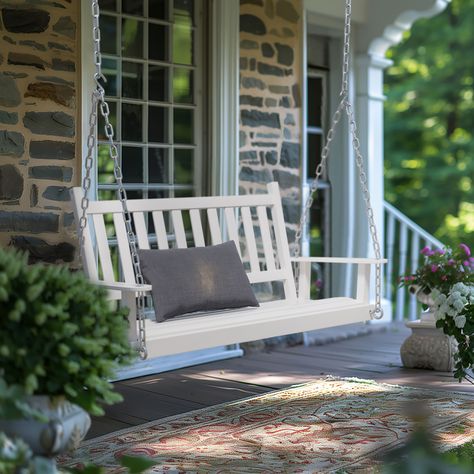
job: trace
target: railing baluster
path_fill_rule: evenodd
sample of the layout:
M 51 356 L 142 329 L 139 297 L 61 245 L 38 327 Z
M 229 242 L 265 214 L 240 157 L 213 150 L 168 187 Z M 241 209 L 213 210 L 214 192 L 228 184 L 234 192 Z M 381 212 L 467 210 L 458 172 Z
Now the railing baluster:
M 386 253 L 388 261 L 386 265 L 386 273 L 385 277 L 386 289 L 386 298 L 390 301 L 392 301 L 392 285 L 394 284 L 393 277 L 393 260 L 395 240 L 395 216 L 390 213 L 388 217 L 387 228 L 387 251 Z M 397 284 L 395 281 L 395 287 Z
M 418 267 L 419 257 L 419 247 L 420 239 L 418 233 L 412 232 L 411 249 L 411 254 L 410 270 L 413 274 Z M 411 293 L 410 292 L 409 315 L 409 319 L 413 320 L 417 319 L 417 311 L 418 307 L 416 295 Z
M 402 276 L 406 272 L 406 268 L 408 235 L 408 227 L 403 221 L 400 225 L 400 233 L 399 256 L 399 267 L 398 276 Z M 404 317 L 404 308 L 405 302 L 406 288 L 400 285 L 397 290 L 396 307 L 396 321 L 403 321 Z

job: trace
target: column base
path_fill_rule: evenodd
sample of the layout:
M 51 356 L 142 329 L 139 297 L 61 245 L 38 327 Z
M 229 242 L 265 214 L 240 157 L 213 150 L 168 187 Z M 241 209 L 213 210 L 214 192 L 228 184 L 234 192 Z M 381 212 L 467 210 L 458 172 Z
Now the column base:
M 438 371 L 452 372 L 454 367 L 454 361 L 453 356 L 456 351 L 456 343 L 454 338 L 446 335 L 438 328 L 436 328 L 435 322 L 431 320 L 416 320 L 406 324 L 413 332 L 404 342 L 400 350 L 401 359 L 404 366 L 408 368 L 415 368 L 430 369 Z

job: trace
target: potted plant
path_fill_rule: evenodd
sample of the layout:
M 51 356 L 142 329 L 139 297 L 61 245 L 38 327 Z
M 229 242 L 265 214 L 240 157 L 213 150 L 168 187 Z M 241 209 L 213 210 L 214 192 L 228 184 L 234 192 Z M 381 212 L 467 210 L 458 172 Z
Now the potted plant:
M 109 381 L 118 366 L 131 360 L 131 351 L 127 338 L 127 321 L 125 311 L 115 309 L 107 298 L 104 290 L 92 284 L 79 272 L 74 273 L 64 266 L 27 265 L 27 255 L 17 251 L 0 249 L 0 366 L 0 399 L 3 395 L 0 430 L 11 436 L 17 436 L 25 440 L 36 454 L 51 455 L 76 446 L 86 433 L 91 421 L 87 413 L 98 415 L 103 414 L 102 404 L 109 404 L 122 400 Z M 28 397 L 26 403 L 23 394 Z M 25 419 L 18 419 L 22 414 Z
M 455 362 L 454 375 L 461 382 L 463 378 L 474 384 L 474 378 L 468 371 L 474 369 L 474 284 L 466 285 L 462 283 L 457 283 L 451 287 L 447 293 L 444 293 L 439 290 L 435 289 L 430 293 L 434 303 L 433 307 L 436 320 L 436 327 L 442 329 L 445 334 L 454 337 L 457 343 L 457 351 L 454 355 Z
M 456 250 L 449 248 L 432 250 L 428 247 L 424 247 L 420 252 L 424 257 L 424 263 L 412 274 L 405 275 L 400 278 L 400 285 L 409 287 L 410 291 L 416 295 L 418 300 L 429 308 L 428 311 L 422 319 L 434 319 L 432 309 L 433 301 L 431 297 L 431 292 L 435 289 L 447 294 L 452 286 L 457 283 L 463 283 L 465 284 L 474 283 L 474 259 L 471 255 L 470 248 L 465 244 L 460 244 Z

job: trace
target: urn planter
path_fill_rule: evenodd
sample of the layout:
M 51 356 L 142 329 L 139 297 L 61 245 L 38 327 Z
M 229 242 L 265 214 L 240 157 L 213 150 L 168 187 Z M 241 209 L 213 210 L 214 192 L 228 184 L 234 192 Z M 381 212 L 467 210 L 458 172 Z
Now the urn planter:
M 77 448 L 89 429 L 91 422 L 89 415 L 80 407 L 69 402 L 63 397 L 50 398 L 49 396 L 36 395 L 26 398 L 30 407 L 45 416 L 49 421 L 45 422 L 30 419 L 0 420 L 0 430 L 10 437 L 22 438 L 36 455 L 51 457 L 63 452 L 72 451 Z
M 457 349 L 456 343 L 453 337 L 445 335 L 442 330 L 436 327 L 436 320 L 432 308 L 433 302 L 429 294 L 424 293 L 420 288 L 415 286 L 410 288 L 411 292 L 416 294 L 417 300 L 429 308 L 420 314 L 420 319 L 406 323 L 406 326 L 412 330 L 412 333 L 403 343 L 400 350 L 401 359 L 404 367 L 413 368 L 429 369 L 446 372 L 452 372 L 454 368 L 454 360 L 453 356 Z

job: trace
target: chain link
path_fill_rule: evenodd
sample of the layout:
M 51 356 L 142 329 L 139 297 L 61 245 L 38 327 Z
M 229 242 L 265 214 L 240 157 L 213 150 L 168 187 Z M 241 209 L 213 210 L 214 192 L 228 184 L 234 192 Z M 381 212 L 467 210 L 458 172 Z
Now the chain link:
M 307 225 L 310 211 L 321 179 L 325 172 L 328 157 L 330 153 L 331 144 L 335 136 L 336 128 L 344 111 L 347 115 L 359 178 L 360 186 L 365 204 L 371 238 L 376 259 L 381 260 L 381 252 L 375 220 L 368 187 L 367 177 L 364 167 L 364 160 L 360 148 L 360 141 L 357 134 L 357 127 L 352 106 L 349 100 L 350 43 L 351 27 L 351 11 L 352 5 L 351 0 L 346 0 L 345 17 L 342 74 L 342 85 L 340 95 L 340 101 L 332 119 L 331 126 L 326 137 L 326 141 L 321 154 L 321 159 L 315 170 L 315 176 L 311 183 L 309 191 L 295 236 L 294 256 L 299 257 L 301 253 L 301 245 L 302 235 Z M 384 316 L 381 301 L 382 295 L 382 272 L 380 263 L 376 263 L 375 282 L 375 308 L 370 312 L 372 319 L 380 319 Z M 296 265 L 295 272 L 296 285 L 299 289 L 299 265 Z
M 91 173 L 93 161 L 93 154 L 95 153 L 97 141 L 96 137 L 97 113 L 98 107 L 104 120 L 104 129 L 109 148 L 109 155 L 113 162 L 114 174 L 117 185 L 117 194 L 120 201 L 134 270 L 136 283 L 142 286 L 144 282 L 138 252 L 137 239 L 132 224 L 132 217 L 128 208 L 126 191 L 123 185 L 123 176 L 120 165 L 120 159 L 117 147 L 114 142 L 114 129 L 109 117 L 110 111 L 105 98 L 105 91 L 100 81 L 106 81 L 102 71 L 102 59 L 100 47 L 101 36 L 99 22 L 100 14 L 98 0 L 91 0 L 93 23 L 94 57 L 95 71 L 94 77 L 96 88 L 92 97 L 92 108 L 89 121 L 89 132 L 87 144 L 87 156 L 85 166 L 86 172 L 83 181 L 84 196 L 81 202 L 82 214 L 79 226 L 81 249 L 83 245 L 85 228 L 87 224 L 87 210 L 89 203 L 88 194 L 91 183 Z M 138 350 L 141 359 L 147 359 L 145 315 L 145 297 L 143 292 L 138 292 L 137 303 L 137 310 Z

